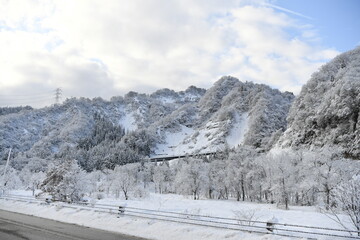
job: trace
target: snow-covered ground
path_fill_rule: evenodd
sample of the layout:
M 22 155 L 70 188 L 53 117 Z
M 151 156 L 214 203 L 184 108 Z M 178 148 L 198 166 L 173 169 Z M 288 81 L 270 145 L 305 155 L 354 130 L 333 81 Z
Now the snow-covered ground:
M 120 125 L 127 131 L 133 131 L 137 129 L 137 126 L 135 118 L 133 113 L 132 112 L 130 113 L 125 112 L 125 115 L 120 119 L 119 124 Z
M 237 147 L 237 146 L 242 144 L 243 143 L 245 134 L 248 129 L 248 125 L 249 119 L 248 113 L 244 113 L 243 115 L 236 114 L 235 117 L 235 123 L 233 124 L 233 128 L 231 129 L 229 134 L 226 139 L 227 142 L 230 147 Z
M 206 239 L 210 240 L 229 239 L 269 239 L 288 239 L 290 238 L 277 236 L 269 234 L 260 234 L 198 226 L 186 224 L 174 223 L 151 219 L 133 218 L 135 217 L 125 216 L 118 218 L 114 215 L 77 209 L 62 208 L 60 204 L 57 206 L 53 206 L 4 200 L 0 199 L 0 208 L 5 210 L 28 214 L 81 225 L 91 227 L 147 238 L 156 239 Z M 146 199 L 134 199 L 126 201 L 118 199 L 107 198 L 100 200 L 96 203 L 107 204 L 122 205 L 126 204 L 127 207 L 136 207 L 140 208 L 202 215 L 237 218 L 238 214 L 254 213 L 253 220 L 266 221 L 275 217 L 280 223 L 295 224 L 311 226 L 335 228 L 340 229 L 342 227 L 313 207 L 293 207 L 289 210 L 285 210 L 277 209 L 275 205 L 243 202 L 215 200 L 192 200 L 187 197 L 169 194 L 164 195 L 156 194 L 150 194 Z M 31 192 L 19 191 L 14 191 L 10 193 L 25 196 L 30 196 Z M 330 237 L 323 237 L 322 239 L 334 239 Z M 345 220 L 346 216 L 340 216 Z
M 173 133 L 169 132 L 166 132 L 165 143 L 157 145 L 156 154 L 153 156 L 173 156 L 189 154 L 195 153 L 201 153 L 214 152 L 222 149 L 222 145 L 217 144 L 216 141 L 224 133 L 221 129 L 221 123 L 209 121 L 205 126 L 199 129 L 195 130 L 191 128 L 181 125 L 181 130 Z
M 221 150 L 226 146 L 222 143 L 216 141 L 224 136 L 223 126 L 230 123 L 228 122 L 217 122 L 209 121 L 206 125 L 198 129 L 189 128 L 183 125 L 180 126 L 180 130 L 176 132 L 166 132 L 163 144 L 157 144 L 155 154 L 151 156 L 175 156 L 195 153 L 202 153 L 213 152 Z M 236 114 L 229 132 L 225 139 L 229 147 L 236 147 L 242 144 L 246 133 L 248 129 L 248 113 L 241 114 L 243 115 Z
M 165 143 L 157 145 L 156 155 L 158 156 L 165 155 L 163 156 L 170 155 L 168 156 L 182 155 L 188 153 L 189 153 L 189 146 L 183 144 L 184 139 L 185 139 L 190 136 L 194 133 L 194 130 L 185 126 L 181 125 L 181 131 L 176 132 L 172 133 L 170 132 L 166 133 L 165 139 Z

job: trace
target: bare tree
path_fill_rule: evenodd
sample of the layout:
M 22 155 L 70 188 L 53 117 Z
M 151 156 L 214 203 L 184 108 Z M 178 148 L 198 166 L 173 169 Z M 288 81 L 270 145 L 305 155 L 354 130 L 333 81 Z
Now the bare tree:
M 348 215 L 353 225 L 358 232 L 357 236 L 360 236 L 360 175 L 354 175 L 352 179 L 342 184 L 336 189 L 335 193 L 335 197 L 337 205 L 338 208 Z
M 136 183 L 136 176 L 137 168 L 138 168 L 136 164 L 126 164 L 128 165 L 118 166 L 114 169 L 114 187 L 119 190 L 123 192 L 126 201 L 129 199 L 129 192 L 135 187 Z

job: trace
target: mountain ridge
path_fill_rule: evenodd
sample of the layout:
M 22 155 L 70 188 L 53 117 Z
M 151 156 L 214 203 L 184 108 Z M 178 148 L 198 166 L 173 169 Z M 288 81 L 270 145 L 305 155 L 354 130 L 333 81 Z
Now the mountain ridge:
M 328 63 L 322 66 L 318 71 L 313 74 L 308 82 L 303 87 L 290 109 L 288 119 L 288 128 L 284 134 L 280 139 L 278 146 L 283 147 L 291 147 L 296 148 L 305 147 L 309 148 L 314 147 L 322 147 L 326 145 L 340 148 L 345 156 L 353 158 L 360 159 L 360 120 L 359 116 L 360 112 L 360 47 L 353 50 L 341 54 Z
M 113 97 L 108 101 L 98 98 L 92 100 L 84 98 L 77 98 L 67 99 L 63 104 L 37 109 L 30 109 L 0 116 L 0 130 L 3 138 L 0 142 L 0 151 L 4 157 L 6 150 L 11 146 L 14 150 L 15 157 L 21 156 L 23 162 L 25 158 L 39 157 L 44 159 L 72 157 L 86 165 L 90 162 L 98 162 L 89 168 L 101 168 L 100 161 L 113 161 L 112 159 L 104 160 L 106 156 L 106 151 L 111 153 L 109 158 L 123 157 L 128 163 L 147 156 L 194 153 L 213 151 L 219 151 L 227 147 L 234 147 L 243 144 L 265 149 L 269 148 L 269 141 L 277 131 L 283 131 L 286 127 L 286 115 L 294 96 L 290 93 L 282 93 L 267 86 L 248 82 L 244 83 L 231 76 L 226 76 L 219 79 L 211 88 L 207 90 L 191 86 L 184 91 L 176 92 L 169 89 L 161 89 L 151 94 L 145 94 L 130 92 L 123 97 L 119 96 Z M 128 150 L 135 156 L 122 156 L 119 149 Z M 120 138 L 111 137 L 116 131 Z M 279 111 L 272 111 L 275 105 Z M 118 158 L 115 163 L 122 163 Z M 95 143 L 92 139 L 98 139 Z
M 177 92 L 170 89 L 160 89 L 151 94 L 130 92 L 123 96 L 116 96 L 107 101 L 100 98 L 89 99 L 83 98 L 66 99 L 65 103 L 39 109 L 26 107 L 0 109 L 0 152 L 5 160 L 8 148 L 13 148 L 13 165 L 20 169 L 33 159 L 50 161 L 54 159 L 76 159 L 84 169 L 90 171 L 94 169 L 114 168 L 116 165 L 139 161 L 148 157 L 158 156 L 181 155 L 223 151 L 227 149 L 242 146 L 249 146 L 260 152 L 266 152 L 274 148 L 310 149 L 328 147 L 337 148 L 345 157 L 360 159 L 360 48 L 341 54 L 315 72 L 296 98 L 292 93 L 279 91 L 266 85 L 249 82 L 242 82 L 231 76 L 223 76 L 207 90 L 191 86 L 185 90 Z

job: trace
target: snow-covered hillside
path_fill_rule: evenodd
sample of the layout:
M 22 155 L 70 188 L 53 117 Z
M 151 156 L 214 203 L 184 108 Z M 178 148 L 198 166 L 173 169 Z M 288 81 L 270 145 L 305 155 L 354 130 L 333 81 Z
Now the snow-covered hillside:
M 252 146 L 263 149 L 269 149 L 272 144 L 272 140 L 278 132 L 282 132 L 286 127 L 286 117 L 294 96 L 289 92 L 282 93 L 267 86 L 256 84 L 249 82 L 244 83 L 232 77 L 223 77 L 211 87 L 197 103 L 186 105 L 174 112 L 163 120 L 157 123 L 158 128 L 163 141 L 156 147 L 155 154 L 167 154 L 171 155 L 191 153 L 221 151 L 228 147 L 232 148 L 243 144 Z
M 358 48 L 340 55 L 330 62 L 322 67 L 318 72 L 314 73 L 306 85 L 304 85 L 300 94 L 295 100 L 288 117 L 289 126 L 284 135 L 280 140 L 279 145 L 283 147 L 293 146 L 298 148 L 305 147 L 322 147 L 325 145 L 341 148 L 345 156 L 360 159 L 360 53 L 360 46 Z
M 244 83 L 233 77 L 223 77 L 207 90 L 202 89 L 191 86 L 187 90 L 178 92 L 167 89 L 161 89 L 150 95 L 130 92 L 123 97 L 113 97 L 109 102 L 99 98 L 91 100 L 83 98 L 66 100 L 64 104 L 38 109 L 25 108 L 14 111 L 5 110 L 11 114 L 0 115 L 0 152 L 4 157 L 9 148 L 13 148 L 18 164 L 17 168 L 21 169 L 21 165 L 36 157 L 43 159 L 64 158 L 76 158 L 82 166 L 89 170 L 94 168 L 113 167 L 117 164 L 138 161 L 146 156 L 173 155 L 221 151 L 228 147 L 232 148 L 242 144 L 253 146 L 262 149 L 269 149 L 273 143 L 272 139 L 286 128 L 286 118 L 289 108 L 294 97 L 291 93 L 282 93 L 267 86 L 248 82 Z

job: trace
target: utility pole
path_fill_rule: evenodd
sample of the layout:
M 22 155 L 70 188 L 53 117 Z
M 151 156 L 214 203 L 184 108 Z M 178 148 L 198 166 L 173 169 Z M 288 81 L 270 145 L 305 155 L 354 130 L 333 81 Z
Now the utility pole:
M 62 93 L 62 89 L 61 88 L 57 88 L 55 91 L 55 99 L 57 105 L 60 101 Z
M 5 194 L 5 188 L 7 184 L 6 177 L 6 171 L 9 164 L 9 162 L 11 154 L 12 148 L 10 148 L 10 149 L 7 160 L 4 170 L 3 177 L 4 182 L 3 185 L 1 183 L 0 188 L 0 196 L 4 194 Z
M 5 167 L 3 176 L 5 176 L 6 172 L 9 162 L 11 154 L 12 148 L 10 148 L 10 149 L 7 160 Z

